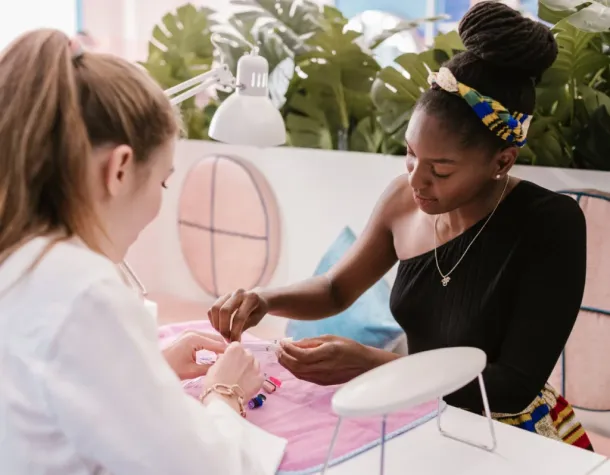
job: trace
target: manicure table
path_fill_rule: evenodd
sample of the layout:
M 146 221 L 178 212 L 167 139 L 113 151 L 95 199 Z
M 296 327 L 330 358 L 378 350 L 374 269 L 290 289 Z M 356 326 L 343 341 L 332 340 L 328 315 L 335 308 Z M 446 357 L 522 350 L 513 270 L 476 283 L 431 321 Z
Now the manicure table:
M 507 425 L 492 420 L 482 375 L 487 356 L 481 351 L 473 348 L 447 348 L 417 354 L 396 360 L 356 378 L 345 385 L 333 395 L 332 409 L 340 418 L 338 426 L 340 430 L 342 420 L 352 417 L 380 417 L 380 435 L 384 426 L 381 422 L 385 415 L 450 394 L 478 377 L 486 416 L 481 416 L 447 405 L 442 413 L 440 425 L 436 417 L 386 442 L 383 449 L 379 446 L 327 469 L 327 475 L 449 475 L 610 475 L 610 464 L 604 456 Z
M 610 459 L 606 459 L 605 461 L 589 474 L 587 475 L 610 475 Z
M 494 453 L 456 441 L 440 434 L 434 419 L 386 443 L 385 475 L 541 475 L 610 475 L 610 464 L 605 457 L 504 424 L 494 422 L 498 446 Z M 474 440 L 486 441 L 488 434 L 486 418 L 449 406 L 443 413 L 443 425 L 449 430 Z M 328 470 L 328 475 L 377 475 L 379 471 L 380 451 L 378 447 Z

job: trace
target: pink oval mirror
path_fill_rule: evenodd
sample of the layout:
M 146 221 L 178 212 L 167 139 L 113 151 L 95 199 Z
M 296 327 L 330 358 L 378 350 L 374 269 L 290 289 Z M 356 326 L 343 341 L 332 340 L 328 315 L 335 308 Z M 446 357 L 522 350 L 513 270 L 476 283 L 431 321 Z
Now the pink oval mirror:
M 280 220 L 277 202 L 269 184 L 260 171 L 249 162 L 235 157 L 215 155 L 203 158 L 190 170 L 185 180 L 179 203 L 179 236 L 184 257 L 194 278 L 206 293 L 216 297 L 240 288 L 248 289 L 268 283 L 276 268 L 280 249 Z

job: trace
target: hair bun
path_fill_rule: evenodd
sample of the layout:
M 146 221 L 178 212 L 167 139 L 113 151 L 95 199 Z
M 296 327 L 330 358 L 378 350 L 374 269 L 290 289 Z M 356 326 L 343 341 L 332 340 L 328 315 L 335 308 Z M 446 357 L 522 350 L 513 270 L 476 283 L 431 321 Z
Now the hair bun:
M 558 51 L 557 44 L 550 29 L 538 22 L 524 17 L 517 11 L 503 3 L 492 1 L 484 1 L 476 4 L 468 10 L 459 25 L 459 34 L 467 50 L 476 57 L 497 66 L 508 69 L 514 69 L 516 74 L 538 79 L 555 61 Z

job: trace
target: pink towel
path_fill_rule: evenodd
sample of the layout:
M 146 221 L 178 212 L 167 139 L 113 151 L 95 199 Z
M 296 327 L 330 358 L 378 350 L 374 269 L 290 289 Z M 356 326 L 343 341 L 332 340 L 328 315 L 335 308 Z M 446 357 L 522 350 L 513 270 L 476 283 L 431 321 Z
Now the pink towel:
M 248 411 L 248 420 L 271 433 L 288 440 L 287 452 L 281 464 L 278 474 L 285 475 L 310 474 L 319 472 L 325 460 L 337 419 L 331 408 L 330 401 L 337 387 L 324 387 L 298 380 L 290 373 L 278 364 L 274 354 L 261 354 L 261 367 L 266 374 L 282 380 L 282 386 L 272 394 L 267 394 L 261 391 L 267 398 L 263 406 Z M 380 444 L 381 418 L 354 418 L 343 420 L 333 454 L 331 465 L 335 465 Z M 387 419 L 387 438 L 389 439 L 405 432 L 435 417 L 437 413 L 437 404 L 433 401 L 407 411 L 389 415 Z M 199 331 L 213 331 L 208 322 L 191 322 L 161 327 L 159 331 L 162 346 L 186 329 L 195 329 Z M 186 391 L 196 398 L 201 393 L 201 380 L 193 380 L 185 384 Z M 251 336 L 243 339 L 257 340 Z

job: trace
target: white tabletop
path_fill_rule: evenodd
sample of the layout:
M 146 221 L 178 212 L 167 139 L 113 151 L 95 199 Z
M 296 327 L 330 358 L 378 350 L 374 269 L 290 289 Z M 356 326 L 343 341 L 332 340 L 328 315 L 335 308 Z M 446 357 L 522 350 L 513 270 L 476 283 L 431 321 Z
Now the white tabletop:
M 500 423 L 495 423 L 498 446 L 497 450 L 492 453 L 443 437 L 438 431 L 435 419 L 386 443 L 386 475 L 402 475 L 410 473 L 421 475 L 537 475 L 542 473 L 556 475 L 610 475 L 610 464 L 606 472 L 593 471 L 604 464 L 605 457 Z M 452 433 L 458 433 L 462 436 L 485 443 L 489 440 L 487 420 L 483 417 L 448 406 L 443 416 L 443 428 Z M 375 475 L 379 473 L 380 449 L 376 448 L 328 470 L 328 475 Z
M 606 460 L 603 464 L 596 469 L 591 472 L 590 475 L 610 475 L 610 460 Z

